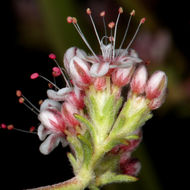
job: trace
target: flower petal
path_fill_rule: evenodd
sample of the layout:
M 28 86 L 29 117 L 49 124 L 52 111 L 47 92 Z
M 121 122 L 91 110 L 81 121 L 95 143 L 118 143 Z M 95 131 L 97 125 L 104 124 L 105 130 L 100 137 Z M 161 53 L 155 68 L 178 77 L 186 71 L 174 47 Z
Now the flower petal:
M 64 101 L 65 100 L 65 96 L 70 92 L 74 89 L 73 88 L 69 88 L 65 87 L 67 88 L 63 88 L 58 91 L 50 90 L 52 89 L 47 90 L 47 94 L 48 98 L 49 98 L 56 101 Z
M 38 129 L 37 133 L 40 140 L 43 141 L 47 136 L 47 135 L 51 133 L 51 131 L 46 128 L 41 124 L 38 128 Z
M 92 65 L 90 71 L 91 76 L 95 77 L 99 77 L 103 76 L 108 73 L 110 64 L 109 62 L 104 62 L 106 63 L 97 63 Z
M 61 139 L 61 137 L 57 135 L 53 134 L 52 134 L 50 135 L 49 135 L 45 141 L 40 145 L 39 149 L 42 154 L 47 155 L 54 149 L 57 147 Z
M 62 109 L 61 108 L 61 104 L 59 102 L 49 99 L 45 99 L 47 100 L 44 100 L 40 107 L 40 112 L 46 109 L 51 108 L 56 108 L 58 110 Z

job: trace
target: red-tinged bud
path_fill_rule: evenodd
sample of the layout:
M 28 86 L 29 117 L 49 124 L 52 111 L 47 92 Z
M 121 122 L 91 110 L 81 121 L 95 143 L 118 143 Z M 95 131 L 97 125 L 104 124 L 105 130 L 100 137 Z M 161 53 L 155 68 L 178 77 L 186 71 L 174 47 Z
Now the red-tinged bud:
M 102 11 L 100 14 L 101 17 L 104 17 L 106 13 L 104 12 L 106 11 Z
M 7 126 L 8 131 L 9 130 L 13 130 L 14 129 L 14 125 L 11 124 Z
M 72 127 L 76 127 L 78 124 L 79 126 L 79 124 L 78 120 L 74 117 L 74 114 L 78 113 L 78 110 L 71 104 L 67 102 L 64 102 L 62 105 L 62 107 L 61 112 L 65 121 L 68 126 Z
M 77 95 L 75 91 L 70 92 L 67 96 L 66 99 L 66 101 L 74 106 L 78 109 L 83 109 L 84 107 L 84 97 L 85 95 L 83 91 L 79 90 L 78 94 L 77 92 Z
M 92 9 L 88 8 L 87 7 L 86 12 L 89 16 L 91 14 L 91 10 Z
M 54 60 L 55 58 L 56 60 L 56 55 L 52 53 L 50 53 L 49 56 L 49 58 Z
M 18 91 L 17 89 L 16 94 L 17 97 L 21 97 L 22 95 L 22 93 L 19 89 Z
M 3 123 L 2 122 L 1 127 L 2 129 L 6 129 L 7 127 L 7 125 Z
M 127 85 L 130 81 L 135 69 L 135 66 L 133 65 L 127 68 L 123 68 L 115 69 L 115 70 L 112 74 L 112 80 L 113 84 L 119 87 L 121 87 Z
M 41 111 L 38 117 L 42 124 L 42 125 L 46 126 L 46 128 L 53 132 L 58 134 L 63 133 L 64 133 L 65 129 L 65 122 L 63 118 L 61 113 L 56 109 L 50 108 L 46 109 L 43 109 L 45 110 Z
M 164 102 L 166 97 L 166 90 L 162 92 L 158 98 L 155 98 L 150 101 L 148 106 L 150 106 L 148 107 L 152 110 L 158 109 Z
M 71 60 L 70 65 L 70 73 L 72 80 L 73 78 L 73 83 L 78 86 L 78 87 L 83 89 L 87 87 L 91 84 L 91 78 L 90 74 L 89 67 L 88 63 L 86 62 L 80 58 L 76 56 Z
M 69 24 L 73 22 L 73 18 L 70 16 L 68 16 L 67 19 L 67 21 Z
M 33 73 L 30 77 L 31 79 L 35 79 L 39 77 L 39 74 L 37 73 Z
M 165 73 L 161 71 L 156 71 L 156 72 L 152 74 L 152 75 L 148 81 L 145 89 L 146 95 L 147 98 L 151 100 L 155 98 L 158 98 L 167 87 L 167 77 Z
M 131 158 L 127 160 L 125 161 L 127 162 L 121 163 L 120 162 L 120 167 L 123 174 L 134 176 L 138 176 L 137 175 L 139 172 L 141 168 L 141 165 L 139 161 L 137 160 L 139 159 Z
M 106 87 L 106 78 L 104 77 L 97 77 L 96 79 L 95 77 L 94 83 L 93 81 L 94 86 L 97 91 L 101 91 L 105 89 Z
M 132 78 L 132 80 L 130 84 L 132 92 L 139 94 L 140 94 L 144 93 L 147 80 L 147 76 L 148 76 L 146 68 L 144 65 L 140 65 L 135 72 Z
M 69 67 L 71 59 L 76 56 L 82 59 L 84 59 L 86 57 L 86 53 L 82 50 L 78 48 L 74 47 L 72 47 L 68 49 L 64 55 L 64 60 L 63 58 L 64 66 L 68 74 L 70 74 L 70 65 Z

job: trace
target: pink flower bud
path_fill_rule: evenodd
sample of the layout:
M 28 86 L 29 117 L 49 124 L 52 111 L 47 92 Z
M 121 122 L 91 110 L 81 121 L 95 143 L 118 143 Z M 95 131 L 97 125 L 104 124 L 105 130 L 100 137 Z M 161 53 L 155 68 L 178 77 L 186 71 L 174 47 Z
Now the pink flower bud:
M 40 112 L 39 117 L 38 115 L 40 122 L 41 120 L 42 125 L 46 126 L 46 128 L 56 133 L 64 133 L 65 129 L 65 122 L 63 118 L 61 113 L 56 109 L 53 109 L 50 108 L 46 109 Z
M 151 100 L 155 98 L 158 98 L 166 88 L 167 86 L 167 78 L 165 73 L 161 71 L 156 71 L 156 72 L 152 74 L 152 75 L 148 81 L 145 89 L 146 95 L 147 98 Z
M 91 78 L 89 70 L 89 66 L 87 62 L 86 62 L 80 58 L 75 56 L 70 62 L 70 73 L 72 80 L 73 78 L 73 83 L 78 86 L 78 87 L 83 89 L 89 86 L 91 82 Z
M 71 59 L 76 56 L 83 59 L 84 58 L 86 57 L 86 53 L 82 50 L 78 48 L 74 47 L 72 47 L 68 49 L 64 55 L 64 59 L 63 60 L 64 62 L 64 66 L 68 73 L 69 75 L 70 73 L 70 65 L 69 67 Z
M 99 77 L 95 78 L 95 79 L 93 83 L 96 90 L 99 91 L 104 90 L 106 87 L 106 78 L 104 77 Z
M 68 103 L 69 102 L 64 102 L 62 105 L 61 114 L 62 112 L 63 117 L 65 120 L 68 126 L 74 127 L 80 124 L 79 123 L 78 121 L 74 116 L 75 113 L 78 113 L 78 111 L 73 105 Z
M 113 84 L 119 87 L 121 87 L 127 85 L 130 81 L 135 68 L 133 65 L 127 68 L 123 68 L 115 69 L 115 70 L 112 74 L 112 80 Z
M 146 68 L 144 65 L 140 65 L 135 72 L 133 76 L 132 80 L 130 84 L 132 92 L 139 94 L 140 94 L 144 93 L 147 80 L 147 76 L 148 76 Z

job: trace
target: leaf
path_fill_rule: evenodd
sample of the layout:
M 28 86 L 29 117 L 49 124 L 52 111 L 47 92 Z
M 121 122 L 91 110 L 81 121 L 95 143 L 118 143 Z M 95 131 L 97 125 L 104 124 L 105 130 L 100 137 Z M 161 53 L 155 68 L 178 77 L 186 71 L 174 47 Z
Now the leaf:
M 71 153 L 67 153 L 67 156 L 73 168 L 75 175 L 76 173 L 76 172 L 78 169 L 78 164 L 75 158 Z
M 106 172 L 106 173 L 98 177 L 97 177 L 96 181 L 96 185 L 99 186 L 101 186 L 112 183 L 121 183 L 125 182 L 126 183 L 130 182 L 134 182 L 138 180 L 136 177 L 127 175 L 120 174 L 118 175 L 112 172 Z
M 72 135 L 73 134 L 71 134 L 67 136 L 67 140 L 71 145 L 74 150 L 75 155 L 76 159 L 76 160 L 78 163 L 78 165 L 82 165 L 81 164 L 83 160 L 84 155 L 83 154 L 83 150 L 82 145 L 78 138 L 77 137 Z
M 83 165 L 89 166 L 88 165 L 89 163 L 92 158 L 93 150 L 93 148 L 88 136 L 87 136 L 88 134 L 87 133 L 83 135 L 79 135 L 78 137 L 80 141 L 82 144 L 84 154 Z
M 90 123 L 91 122 L 82 116 L 77 114 L 74 114 L 75 118 L 80 122 L 84 124 L 87 128 L 92 138 L 93 142 L 95 142 L 96 138 L 96 132 L 94 126 Z

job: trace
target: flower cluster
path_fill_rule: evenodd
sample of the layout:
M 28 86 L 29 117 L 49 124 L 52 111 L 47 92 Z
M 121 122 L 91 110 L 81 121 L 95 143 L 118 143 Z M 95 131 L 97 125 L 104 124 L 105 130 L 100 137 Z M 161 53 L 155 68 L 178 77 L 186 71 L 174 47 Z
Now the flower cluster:
M 141 19 L 137 29 L 131 41 L 126 48 L 122 48 L 127 33 L 130 22 L 135 13 L 134 9 L 130 14 L 129 22 L 126 29 L 123 39 L 118 49 L 116 43 L 117 29 L 120 15 L 123 13 L 123 9 L 119 7 L 116 23 L 111 22 L 107 25 L 110 30 L 110 36 L 107 35 L 107 31 L 105 23 L 105 11 L 99 13 L 103 20 L 105 31 L 105 35 L 100 39 L 93 19 L 91 10 L 88 8 L 86 11 L 90 18 L 100 47 L 100 54 L 95 54 L 81 30 L 75 17 L 68 17 L 67 21 L 75 27 L 84 42 L 91 52 L 91 55 L 76 47 L 71 47 L 65 52 L 63 60 L 64 65 L 64 69 L 60 67 L 54 54 L 49 55 L 50 59 L 54 60 L 57 66 L 53 68 L 52 73 L 54 77 L 63 76 L 66 82 L 66 87 L 60 88 L 49 80 L 37 73 L 31 74 L 31 80 L 40 77 L 48 81 L 56 90 L 48 89 L 47 92 L 48 99 L 44 100 L 40 107 L 38 118 L 41 123 L 37 131 L 39 138 L 43 142 L 40 147 L 40 151 L 44 154 L 49 154 L 60 143 L 64 146 L 70 145 L 73 153 L 68 153 L 68 157 L 70 161 L 77 179 L 81 184 L 74 189 L 83 189 L 88 186 L 91 187 L 96 187 L 104 185 L 108 183 L 126 181 L 136 181 L 135 177 L 140 169 L 140 164 L 138 160 L 131 157 L 132 152 L 140 143 L 142 139 L 142 132 L 141 127 L 146 121 L 152 117 L 151 111 L 160 107 L 164 101 L 166 93 L 167 83 L 167 79 L 166 74 L 162 71 L 157 71 L 148 78 L 146 66 L 140 58 L 135 50 L 130 48 L 141 25 L 145 22 L 145 18 Z M 128 91 L 126 97 L 122 97 L 122 91 L 124 86 L 128 86 Z M 21 92 L 17 96 L 21 97 Z

